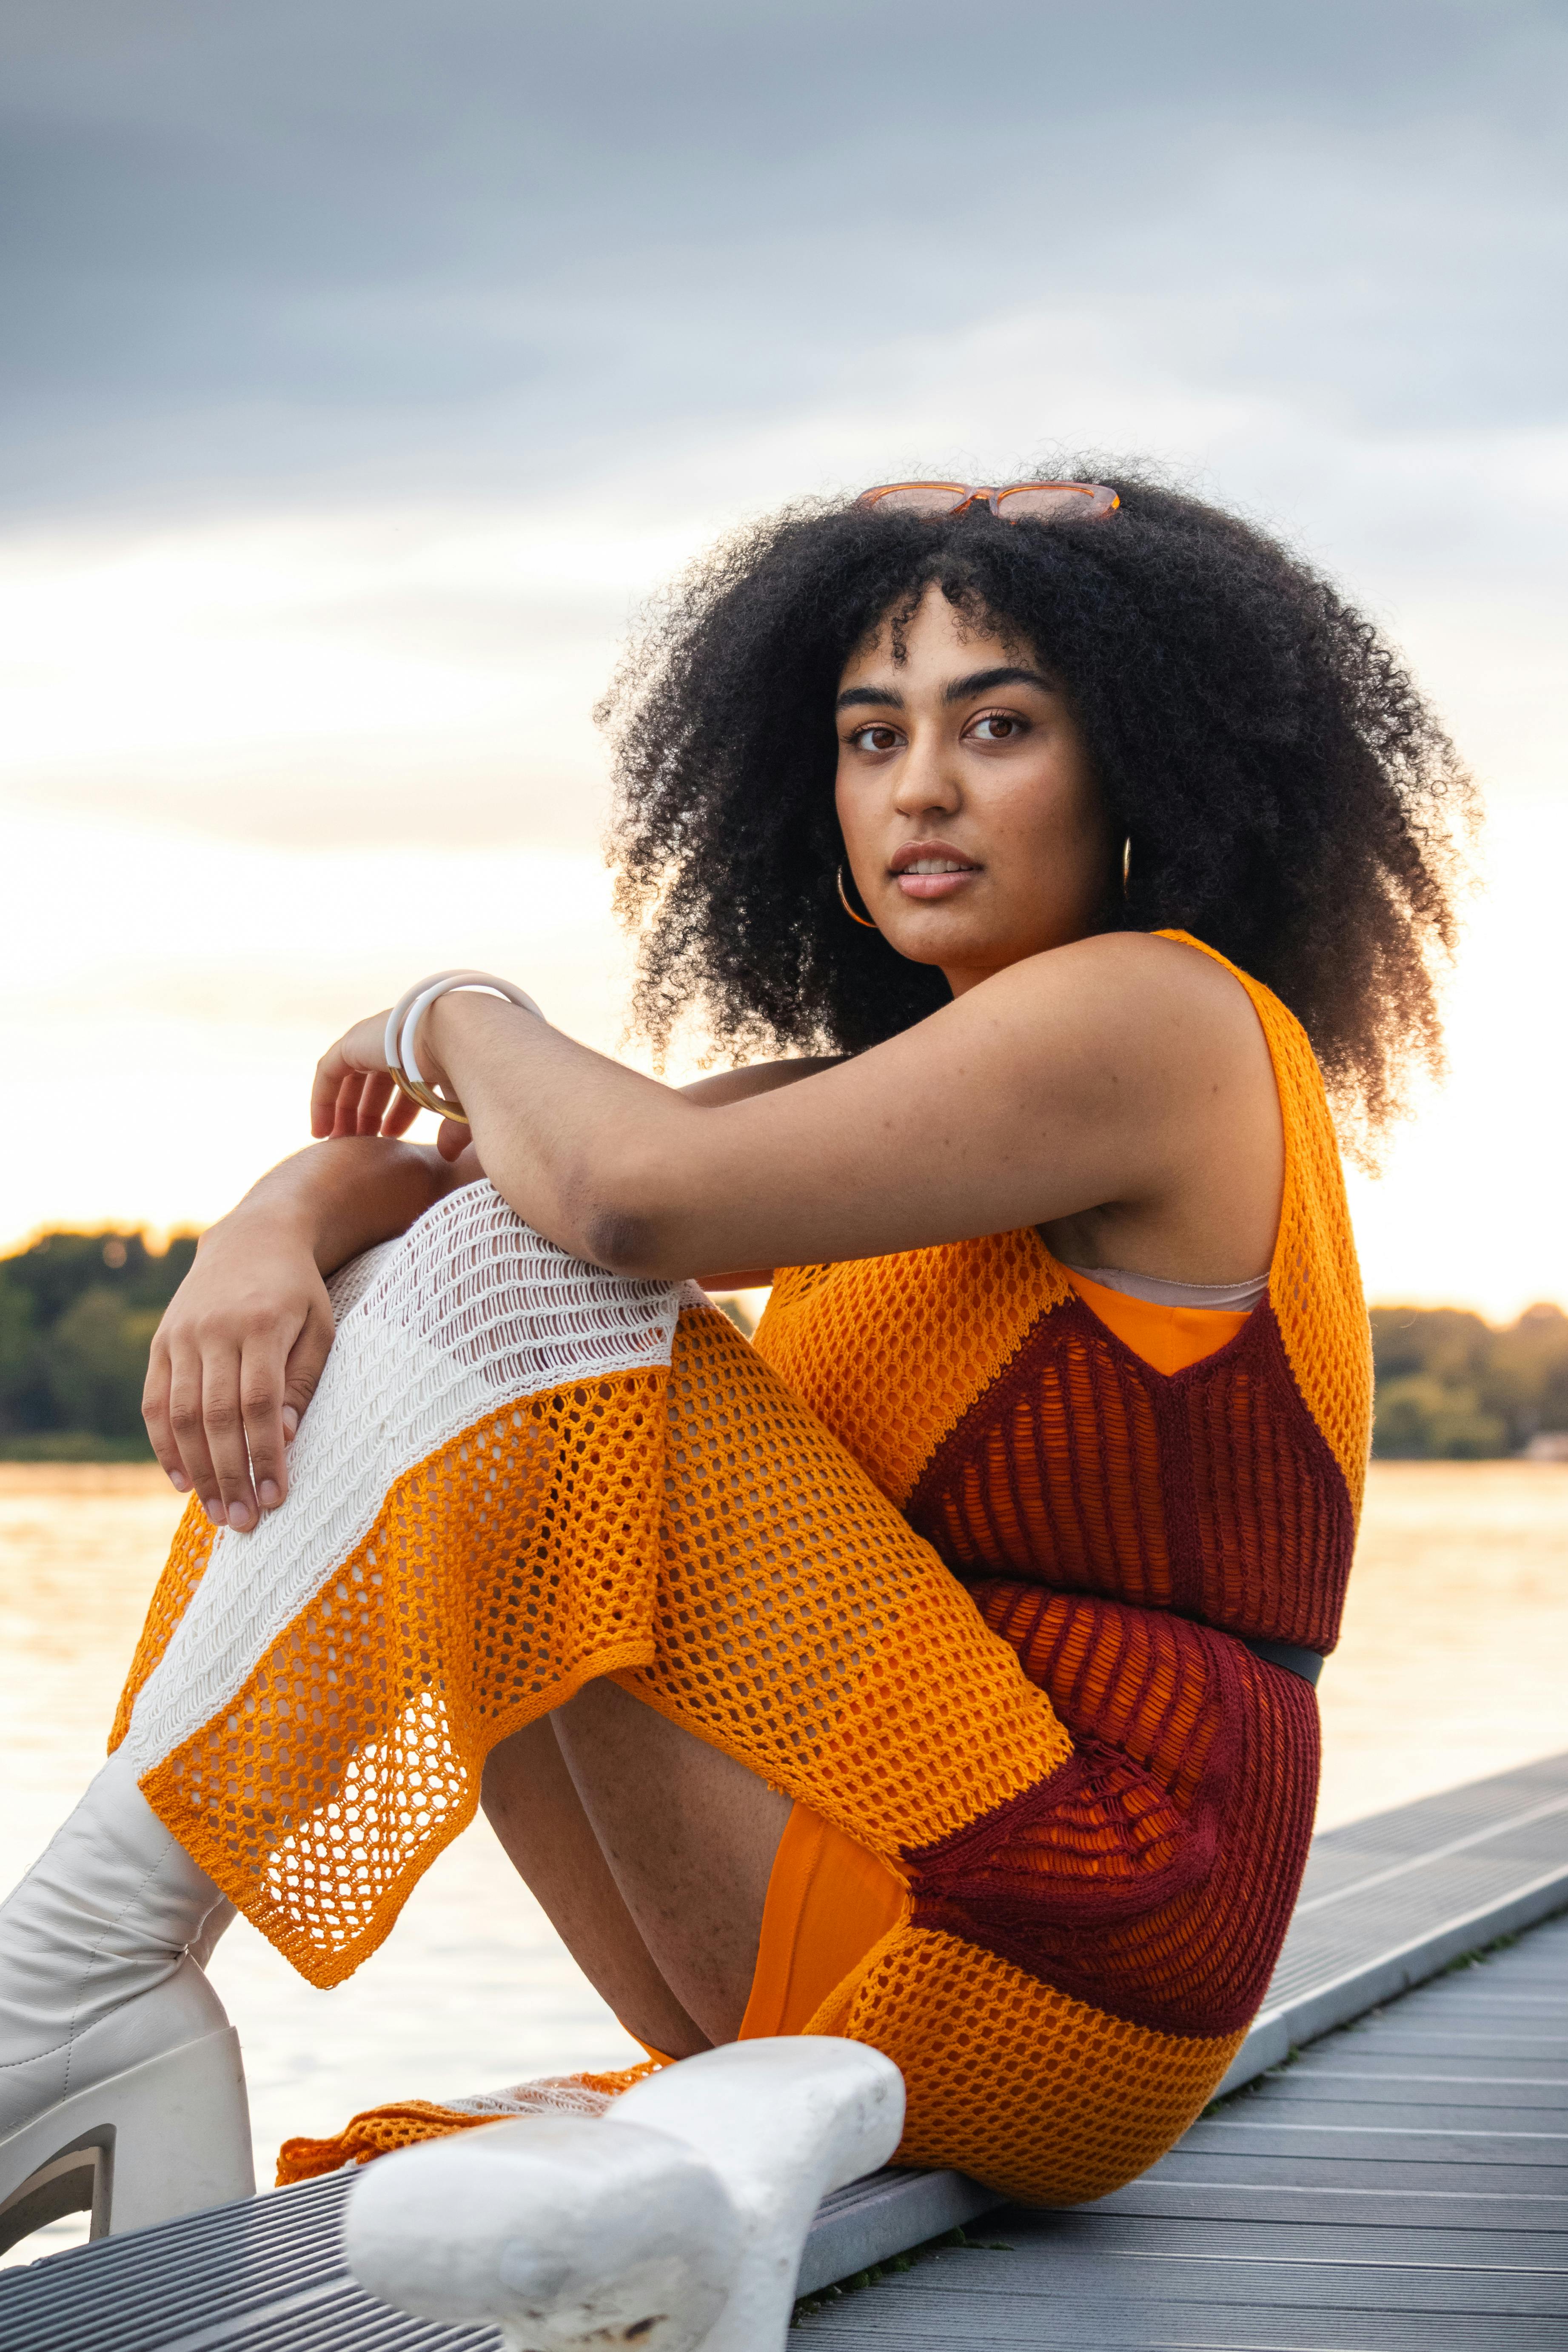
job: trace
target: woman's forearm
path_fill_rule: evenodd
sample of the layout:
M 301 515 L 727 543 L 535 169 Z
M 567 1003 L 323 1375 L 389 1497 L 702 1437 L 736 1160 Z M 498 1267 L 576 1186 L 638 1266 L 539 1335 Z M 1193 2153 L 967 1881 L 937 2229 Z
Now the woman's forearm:
M 831 1060 L 809 1060 L 725 1074 L 689 1091 L 673 1089 L 578 1044 L 530 1012 L 480 991 L 452 991 L 428 1005 L 417 1034 L 419 1068 L 428 1084 L 465 1105 L 472 1144 L 465 1149 L 461 1124 L 442 1128 L 437 1156 L 453 1172 L 434 1177 L 444 1191 L 485 1176 L 521 1219 L 568 1253 L 618 1273 L 665 1279 L 715 1266 L 756 1268 L 773 1234 L 767 1216 L 755 1215 L 756 1155 L 730 1123 L 757 1108 L 753 1097 L 792 1088 L 797 1079 L 831 1074 Z M 387 1014 L 376 1013 L 355 1024 L 321 1057 L 311 1094 L 311 1130 L 335 1152 L 380 1128 L 384 1138 L 402 1135 L 415 1114 L 414 1104 L 395 1097 L 386 1053 Z M 731 1173 L 713 1165 L 722 1119 Z
M 447 1164 L 431 1149 L 374 1136 L 347 1137 L 311 1145 L 267 1172 L 205 1240 L 259 1223 L 285 1230 L 310 1250 L 321 1273 L 326 1276 L 367 1248 L 402 1234 L 434 1202 L 479 1172 L 469 1152 L 458 1163 Z
M 627 1175 L 649 1159 L 676 1166 L 681 1155 L 675 1136 L 711 1117 L 677 1092 L 574 1041 L 539 1019 L 487 994 L 453 992 L 438 1000 L 426 1015 L 420 1029 L 421 1067 L 430 1062 L 464 1103 L 489 1179 L 524 1220 L 571 1254 L 621 1272 L 666 1272 L 645 1263 L 637 1215 L 640 1190 Z

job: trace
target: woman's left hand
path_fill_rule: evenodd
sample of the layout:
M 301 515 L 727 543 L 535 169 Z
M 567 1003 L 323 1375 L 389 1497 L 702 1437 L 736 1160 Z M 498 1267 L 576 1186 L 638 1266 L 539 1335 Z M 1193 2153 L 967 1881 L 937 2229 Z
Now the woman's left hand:
M 404 1136 L 419 1114 L 420 1106 L 400 1091 L 388 1070 L 384 1045 L 388 1011 L 354 1024 L 323 1055 L 318 1065 L 311 1094 L 310 1132 L 317 1139 L 377 1135 Z M 436 1144 L 444 1160 L 455 1160 L 471 1139 L 467 1125 L 443 1118 L 439 1123 Z

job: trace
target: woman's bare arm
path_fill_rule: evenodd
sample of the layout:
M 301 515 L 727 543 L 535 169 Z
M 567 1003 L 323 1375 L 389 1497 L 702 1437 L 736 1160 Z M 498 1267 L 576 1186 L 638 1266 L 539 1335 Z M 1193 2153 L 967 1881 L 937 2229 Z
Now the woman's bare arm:
M 265 1220 L 298 1232 L 308 1242 L 321 1273 L 327 1276 L 366 1249 L 403 1233 L 432 1204 L 480 1174 L 472 1145 L 460 1159 L 447 1162 L 427 1147 L 375 1136 L 341 1139 L 331 1145 L 312 1144 L 265 1173 L 233 1211 L 205 1236 L 199 1249 L 205 1250 L 225 1227 Z
M 196 1491 L 216 1524 L 247 1528 L 287 1493 L 287 1444 L 315 1391 L 334 1332 L 325 1278 L 361 1252 L 403 1233 L 437 1201 L 485 1173 L 471 1143 L 454 1157 L 371 1132 L 315 1144 L 267 1172 L 234 1209 L 204 1234 L 193 1267 L 163 1318 L 150 1353 L 142 1411 L 155 1454 L 179 1492 Z M 699 1080 L 687 1092 L 700 1103 L 731 1102 L 791 1081 L 824 1065 L 798 1062 L 763 1066 Z M 715 1289 L 747 1287 L 771 1281 L 771 1269 L 706 1275 Z
M 715 1108 L 751 1099 L 837 1066 L 839 1057 L 803 1057 L 752 1066 L 694 1081 L 679 1089 L 683 1097 L 701 1107 Z M 772 1284 L 774 1270 L 772 1265 L 717 1271 L 699 1270 L 692 1276 L 706 1291 L 718 1292 L 759 1288 Z
M 628 1275 L 670 1277 L 704 1266 L 761 1268 L 901 1251 L 991 1232 L 1088 1217 L 1118 1263 L 1194 1281 L 1236 1279 L 1268 1263 L 1279 1204 L 1283 1148 L 1271 1065 L 1258 1018 L 1239 983 L 1209 958 L 1170 940 L 1122 933 L 1090 939 L 1014 963 L 904 1034 L 847 1062 L 741 1098 L 684 1097 L 594 1053 L 499 999 L 472 992 L 445 996 L 427 1014 L 420 1046 L 461 1096 L 489 1177 L 526 1220 L 572 1253 Z M 355 1070 L 377 1066 L 376 1024 L 365 1022 L 322 1061 L 317 1112 L 330 1116 Z

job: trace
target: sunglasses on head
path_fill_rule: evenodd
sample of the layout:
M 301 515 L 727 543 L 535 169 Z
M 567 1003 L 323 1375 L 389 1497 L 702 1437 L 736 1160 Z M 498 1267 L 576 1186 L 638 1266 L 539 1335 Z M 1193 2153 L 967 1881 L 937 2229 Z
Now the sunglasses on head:
M 940 518 L 960 514 L 979 499 L 984 501 L 996 520 L 1012 524 L 1023 520 L 1054 520 L 1071 515 L 1103 520 L 1121 505 L 1117 492 L 1103 484 L 1067 482 L 1033 483 L 997 488 L 935 482 L 908 482 L 875 487 L 858 496 L 856 505 Z

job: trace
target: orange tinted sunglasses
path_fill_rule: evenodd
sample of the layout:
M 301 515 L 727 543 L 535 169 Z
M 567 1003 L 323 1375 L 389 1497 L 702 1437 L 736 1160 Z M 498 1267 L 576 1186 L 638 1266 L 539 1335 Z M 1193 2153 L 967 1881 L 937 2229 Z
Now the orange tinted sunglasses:
M 1098 483 L 1047 482 L 996 488 L 935 482 L 907 482 L 876 487 L 861 494 L 855 504 L 864 507 L 884 506 L 892 510 L 938 517 L 956 516 L 977 500 L 984 500 L 996 519 L 1008 524 L 1023 520 L 1052 520 L 1071 514 L 1101 520 L 1120 506 L 1119 495 L 1110 487 Z

